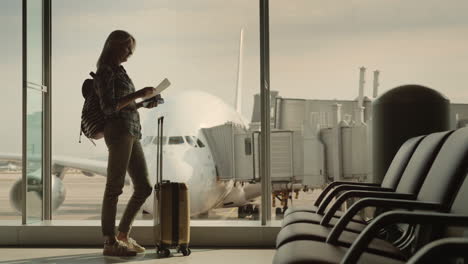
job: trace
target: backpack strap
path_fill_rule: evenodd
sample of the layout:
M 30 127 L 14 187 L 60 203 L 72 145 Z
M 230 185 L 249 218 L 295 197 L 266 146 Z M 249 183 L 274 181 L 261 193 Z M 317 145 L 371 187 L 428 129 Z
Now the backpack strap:
M 80 130 L 79 143 L 81 143 L 81 139 L 83 131 L 82 130 L 81 128 Z M 96 144 L 92 139 L 88 138 L 93 145 L 96 146 Z

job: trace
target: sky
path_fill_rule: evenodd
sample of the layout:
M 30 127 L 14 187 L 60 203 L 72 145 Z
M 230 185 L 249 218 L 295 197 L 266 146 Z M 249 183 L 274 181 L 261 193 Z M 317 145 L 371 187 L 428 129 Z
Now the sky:
M 53 112 L 53 150 L 56 155 L 93 156 L 104 155 L 106 150 L 103 141 L 96 148 L 88 142 L 78 143 L 80 117 L 82 104 L 81 85 L 89 72 L 95 70 L 95 64 L 107 36 L 114 29 L 124 29 L 133 34 L 137 41 L 135 53 L 124 65 L 137 88 L 155 85 L 167 77 L 172 83 L 171 89 L 198 89 L 211 93 L 232 105 L 235 93 L 240 29 L 244 28 L 244 47 L 242 71 L 242 114 L 250 120 L 254 94 L 259 92 L 259 34 L 258 1 L 246 0 L 228 1 L 224 0 L 53 0 L 52 66 Z M 359 66 L 367 67 L 365 95 L 372 97 L 372 71 L 381 70 L 380 93 L 400 85 L 412 83 L 421 84 L 440 91 L 453 102 L 468 103 L 468 16 L 468 2 L 463 0 L 440 1 L 432 0 L 351 0 L 347 1 L 325 0 L 270 0 L 270 36 L 271 90 L 277 90 L 284 97 L 315 99 L 355 99 L 358 92 Z M 21 152 L 21 0 L 0 0 L 0 20 L 1 50 L 0 71 L 3 95 L 0 99 L 0 119 L 2 123 L 0 134 L 0 152 Z M 142 118 L 146 117 L 147 111 L 141 110 Z

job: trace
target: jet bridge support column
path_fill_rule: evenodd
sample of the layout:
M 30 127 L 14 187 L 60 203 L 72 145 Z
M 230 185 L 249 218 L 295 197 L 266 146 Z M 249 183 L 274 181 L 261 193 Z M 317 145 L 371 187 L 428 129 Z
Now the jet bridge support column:
M 343 168 L 342 145 L 342 139 L 341 132 L 342 128 L 341 123 L 341 104 L 335 104 L 331 107 L 333 107 L 333 112 L 332 135 L 332 150 L 333 164 L 332 173 L 334 181 L 342 180 L 343 172 Z

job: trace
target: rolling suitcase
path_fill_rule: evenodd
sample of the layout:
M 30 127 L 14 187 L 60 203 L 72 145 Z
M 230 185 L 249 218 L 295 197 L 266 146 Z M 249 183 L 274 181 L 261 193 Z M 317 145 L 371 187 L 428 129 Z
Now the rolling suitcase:
M 185 256 L 189 256 L 191 252 L 189 247 L 190 233 L 190 209 L 188 189 L 185 183 L 175 183 L 162 179 L 162 160 L 163 154 L 162 150 L 163 144 L 163 125 L 164 117 L 158 118 L 157 151 L 157 168 L 154 201 L 154 235 L 156 250 L 160 257 L 168 257 L 170 254 L 170 248 L 175 248 Z

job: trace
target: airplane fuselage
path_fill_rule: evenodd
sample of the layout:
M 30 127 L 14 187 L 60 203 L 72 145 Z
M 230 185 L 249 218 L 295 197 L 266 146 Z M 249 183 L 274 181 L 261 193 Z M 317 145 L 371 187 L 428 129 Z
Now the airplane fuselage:
M 224 200 L 234 188 L 234 181 L 221 181 L 218 177 L 214 160 L 206 139 L 201 129 L 231 122 L 245 126 L 244 120 L 233 108 L 217 97 L 201 91 L 184 91 L 170 93 L 164 96 L 165 103 L 149 111 L 143 124 L 143 146 L 152 184 L 156 183 L 156 155 L 157 147 L 155 138 L 157 137 L 157 118 L 164 115 L 163 142 L 163 179 L 175 182 L 184 182 L 188 185 L 191 203 L 191 215 L 197 215 L 216 207 L 222 206 Z M 152 212 L 154 196 L 150 196 L 144 206 L 144 210 Z

